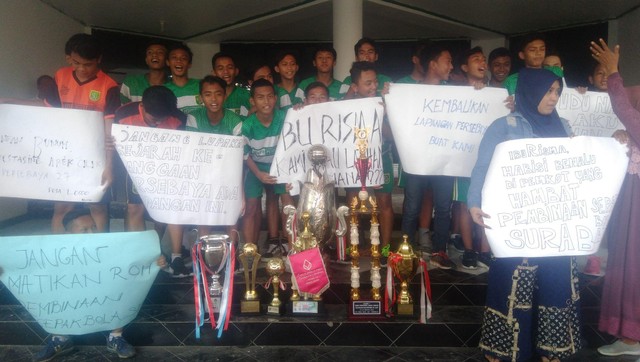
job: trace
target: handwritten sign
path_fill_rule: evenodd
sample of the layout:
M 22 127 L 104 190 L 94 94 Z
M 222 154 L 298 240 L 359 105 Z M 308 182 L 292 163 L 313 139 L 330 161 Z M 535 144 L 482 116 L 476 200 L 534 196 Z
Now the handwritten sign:
M 241 213 L 243 193 L 242 188 L 243 142 L 241 137 L 223 135 L 119 125 L 114 123 L 112 133 L 116 140 L 116 148 L 146 208 L 153 219 L 160 222 L 174 224 L 215 225 L 234 225 Z
M 384 181 L 382 169 L 382 136 L 383 108 L 379 97 L 309 105 L 299 110 L 290 109 L 287 114 L 271 167 L 270 174 L 277 177 L 279 183 L 291 183 L 294 188 L 291 193 L 295 195 L 299 193 L 298 181 L 304 181 L 307 170 L 312 168 L 306 152 L 313 144 L 322 144 L 329 149 L 329 160 L 327 166 L 327 172 L 337 187 L 360 187 L 360 181 L 354 163 L 359 154 L 357 149 L 354 127 L 368 129 L 368 147 L 367 154 L 371 161 L 371 168 L 367 176 L 367 186 L 381 185 Z
M 509 113 L 504 104 L 507 94 L 506 89 L 490 88 L 476 90 L 471 87 L 433 85 L 391 84 L 389 94 L 385 96 L 386 108 L 394 138 L 404 171 L 417 175 L 441 175 L 469 177 L 477 158 L 477 150 L 486 129 L 494 120 Z
M 628 160 L 626 147 L 611 138 L 579 136 L 572 138 L 526 139 L 509 141 L 499 144 L 496 148 L 486 177 L 482 194 L 482 210 L 492 217 L 484 221 L 493 228 L 485 230 L 493 252 L 498 257 L 529 257 L 591 254 L 597 251 L 614 206 L 627 169 Z
M 611 104 L 609 94 L 600 92 L 588 92 L 581 94 L 574 89 L 570 88 L 564 88 L 556 108 L 560 116 L 568 121 L 575 135 L 610 137 L 616 130 L 625 128 L 614 113 Z
M 4 250 L 0 255 L 0 264 L 2 268 L 0 279 L 22 305 L 48 333 L 68 335 L 90 333 L 123 327 L 135 318 L 159 270 L 156 261 L 161 252 L 156 231 L 143 232 L 49 235 L 6 237 L 0 238 Z
M 0 196 L 59 201 L 84 202 L 98 202 L 102 197 L 105 190 L 101 185 L 101 179 L 105 164 L 104 133 L 103 113 L 98 112 L 44 107 L 9 105 L 0 105 L 0 185 Z

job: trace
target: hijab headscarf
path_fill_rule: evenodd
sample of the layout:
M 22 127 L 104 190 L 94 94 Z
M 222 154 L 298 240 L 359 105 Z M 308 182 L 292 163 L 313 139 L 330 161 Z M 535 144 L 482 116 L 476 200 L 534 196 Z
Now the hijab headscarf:
M 516 102 L 516 110 L 531 124 L 533 132 L 539 137 L 564 137 L 568 136 L 560 118 L 555 108 L 552 113 L 548 115 L 543 115 L 538 112 L 538 106 L 545 95 L 555 81 L 558 81 L 562 91 L 562 78 L 550 70 L 544 69 L 525 68 L 520 70 L 515 94 Z

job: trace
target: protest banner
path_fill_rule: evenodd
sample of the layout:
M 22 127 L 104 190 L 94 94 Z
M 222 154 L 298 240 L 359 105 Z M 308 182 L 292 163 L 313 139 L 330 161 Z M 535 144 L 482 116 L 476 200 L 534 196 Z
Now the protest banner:
M 625 128 L 613 112 L 609 95 L 605 92 L 587 92 L 581 95 L 576 89 L 568 88 L 564 88 L 556 108 L 560 116 L 568 121 L 575 135 L 611 137 L 614 132 L 619 129 L 624 130 Z
M 76 202 L 98 202 L 102 197 L 106 189 L 100 185 L 105 165 L 104 128 L 103 114 L 99 112 L 45 107 L 25 106 L 2 104 L 0 108 L 0 185 L 0 197 L 9 197 Z
M 279 183 L 291 183 L 293 187 L 291 194 L 295 195 L 299 193 L 298 181 L 304 181 L 307 170 L 312 168 L 307 156 L 307 151 L 312 145 L 319 144 L 326 146 L 329 152 L 329 160 L 326 166 L 328 175 L 333 178 L 336 187 L 360 187 L 360 181 L 354 164 L 359 154 L 356 146 L 354 128 L 368 129 L 368 145 L 367 156 L 372 160 L 366 183 L 369 186 L 376 186 L 385 182 L 382 170 L 382 136 L 383 108 L 380 97 L 368 98 L 308 105 L 299 110 L 290 109 L 287 114 L 271 167 L 270 175 L 277 177 Z
M 242 137 L 213 134 L 129 126 L 114 124 L 112 130 L 118 152 L 134 185 L 151 217 L 156 221 L 173 224 L 212 225 L 234 225 L 241 213 L 243 193 L 242 186 L 243 142 Z
M 492 228 L 485 231 L 495 257 L 525 257 L 587 255 L 597 251 L 625 176 L 628 162 L 627 148 L 612 138 L 579 136 L 572 138 L 547 138 L 514 140 L 501 143 L 495 149 L 482 192 L 482 210 L 491 216 L 484 222 Z
M 389 92 L 385 97 L 386 109 L 396 146 L 405 172 L 416 175 L 440 175 L 469 177 L 476 160 L 478 147 L 486 129 L 495 120 L 510 113 L 504 102 L 508 95 L 505 89 L 495 88 L 485 88 L 479 91 L 472 87 L 433 85 L 391 84 Z
M 1 274 L 0 280 L 45 331 L 52 334 L 75 335 L 111 330 L 122 327 L 136 317 L 159 270 L 157 259 L 160 255 L 160 247 L 157 233 L 152 230 L 143 232 L 83 234 L 37 235 L 0 238 L 4 250 L 0 255 Z

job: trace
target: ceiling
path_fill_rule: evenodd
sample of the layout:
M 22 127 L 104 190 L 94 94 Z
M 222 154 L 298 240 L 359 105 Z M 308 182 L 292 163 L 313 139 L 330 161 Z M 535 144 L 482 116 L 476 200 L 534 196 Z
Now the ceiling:
M 40 0 L 45 4 L 54 8 L 86 26 L 103 29 L 195 42 L 213 43 L 235 41 L 243 42 L 272 41 L 332 41 L 332 0 Z M 363 23 L 363 35 L 382 40 L 423 39 L 453 39 L 457 38 L 480 39 L 521 34 L 537 30 L 546 30 L 602 22 L 618 18 L 640 6 L 640 0 L 397 0 L 362 0 L 364 16 Z

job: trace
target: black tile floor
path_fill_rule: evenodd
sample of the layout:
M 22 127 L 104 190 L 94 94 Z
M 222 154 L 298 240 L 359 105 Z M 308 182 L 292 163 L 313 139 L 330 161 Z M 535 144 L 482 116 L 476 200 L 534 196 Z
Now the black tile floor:
M 197 340 L 194 333 L 193 286 L 190 279 L 173 279 L 161 272 L 146 299 L 145 304 L 135 321 L 125 328 L 125 337 L 138 348 L 138 361 L 408 361 L 482 361 L 482 356 L 476 347 L 479 337 L 482 309 L 486 293 L 486 273 L 471 274 L 454 270 L 429 270 L 432 288 L 433 317 L 426 326 L 411 320 L 388 320 L 377 322 L 356 323 L 347 321 L 345 304 L 349 289 L 349 267 L 332 263 L 329 269 L 332 286 L 324 295 L 328 314 L 313 319 L 285 316 L 278 318 L 264 316 L 246 317 L 234 315 L 228 331 L 219 340 L 208 326 L 203 326 L 201 339 Z M 41 347 L 48 336 L 0 282 L 0 361 L 28 361 Z M 582 277 L 581 290 L 583 313 L 583 335 L 588 344 L 572 361 L 634 361 L 638 358 L 607 358 L 598 355 L 594 348 L 611 341 L 612 337 L 598 333 L 597 324 L 601 278 Z M 57 360 L 64 361 L 102 361 L 119 360 L 117 356 L 110 354 L 104 346 L 107 332 L 74 337 L 78 352 Z M 0 235 L 13 235 L 29 233 L 46 227 L 48 220 L 30 220 L 24 223 L 0 230 Z M 363 266 L 361 278 L 364 290 L 370 273 Z M 271 299 L 270 290 L 261 290 L 263 303 Z M 243 290 L 242 277 L 236 279 L 236 289 Z M 261 271 L 259 281 L 264 282 L 267 276 Z M 418 284 L 412 284 L 416 296 Z M 241 292 L 233 292 L 237 298 Z M 361 266 L 368 265 L 363 259 Z

